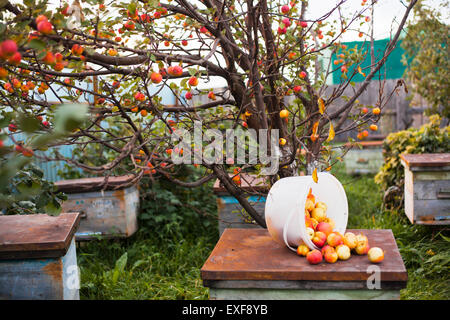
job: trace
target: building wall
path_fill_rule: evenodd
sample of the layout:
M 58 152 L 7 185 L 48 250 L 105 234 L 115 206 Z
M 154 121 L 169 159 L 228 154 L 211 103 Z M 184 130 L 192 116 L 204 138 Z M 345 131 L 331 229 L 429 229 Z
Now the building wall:
M 399 40 L 394 49 L 390 54 L 386 62 L 374 78 L 375 79 L 398 79 L 402 78 L 406 68 L 401 61 L 404 51 L 401 47 L 401 40 Z M 370 41 L 355 41 L 353 42 L 347 42 L 343 43 L 349 48 L 356 48 L 363 51 L 366 56 L 361 66 L 363 72 L 367 74 L 370 72 L 370 68 L 364 70 L 364 68 L 371 66 Z M 374 40 L 374 51 L 375 61 L 379 61 L 381 59 L 390 40 L 391 39 Z M 338 84 L 343 81 L 345 81 L 339 68 L 332 76 L 332 80 L 333 84 Z M 365 79 L 359 72 L 352 80 L 355 82 L 361 82 Z M 331 55 L 332 63 L 332 67 L 336 67 L 333 61 L 341 59 L 335 54 Z M 352 74 L 355 66 L 348 67 L 348 74 Z M 340 68 L 341 64 L 338 65 Z

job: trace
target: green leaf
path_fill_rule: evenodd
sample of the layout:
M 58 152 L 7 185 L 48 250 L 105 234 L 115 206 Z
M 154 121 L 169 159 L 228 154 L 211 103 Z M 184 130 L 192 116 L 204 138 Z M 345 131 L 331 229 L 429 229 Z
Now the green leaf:
M 86 105 L 76 104 L 64 104 L 66 105 L 61 105 L 58 109 L 55 114 L 55 132 L 62 133 L 67 133 L 72 131 L 76 129 L 86 120 L 88 111 L 88 107 Z
M 0 118 L 0 128 L 2 128 L 7 127 L 10 123 L 12 119 L 12 113 L 4 113 L 2 118 Z
M 35 195 L 39 193 L 41 188 L 41 185 L 38 183 L 33 181 L 30 186 L 25 183 L 20 183 L 17 187 L 18 190 L 22 193 L 28 195 Z
M 119 275 L 123 272 L 126 266 L 128 257 L 127 252 L 125 252 L 116 262 L 114 270 L 112 279 L 113 283 L 117 283 Z
M 26 6 L 31 8 L 34 7 L 35 3 L 35 1 L 33 0 L 24 0 L 23 2 Z
M 197 69 L 195 68 L 188 68 L 188 73 L 192 76 L 196 75 L 197 71 Z
M 38 119 L 34 116 L 27 115 L 25 114 L 21 114 L 18 120 L 18 124 L 21 129 L 25 132 L 27 133 L 31 133 L 36 131 L 40 128 L 40 123 Z
M 28 46 L 32 49 L 39 52 L 45 50 L 47 45 L 46 44 L 44 41 L 37 39 L 32 39 L 29 43 L 28 41 Z
M 445 241 L 450 242 L 450 237 L 448 237 L 444 236 L 441 232 L 440 235 Z
M 55 204 L 54 201 L 50 201 L 44 208 L 46 214 L 53 216 L 57 215 L 62 211 L 61 206 Z
M 134 13 L 136 9 L 136 4 L 135 2 L 131 2 L 128 6 L 127 8 L 130 13 L 130 14 L 134 14 Z
M 144 260 L 140 259 L 142 260 L 137 260 L 133 265 L 132 270 L 133 270 L 146 263 L 147 261 L 148 260 Z

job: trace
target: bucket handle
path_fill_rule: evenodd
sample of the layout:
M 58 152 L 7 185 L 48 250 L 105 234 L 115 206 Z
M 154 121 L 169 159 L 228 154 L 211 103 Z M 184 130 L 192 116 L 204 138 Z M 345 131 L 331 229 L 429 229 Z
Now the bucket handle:
M 294 216 L 295 212 L 296 212 L 295 208 L 293 208 L 290 213 L 288 218 L 285 223 L 283 229 L 283 239 L 285 243 L 286 246 L 291 250 L 295 252 L 297 251 L 297 250 L 289 245 L 287 237 L 287 232 L 289 225 L 289 224 Z

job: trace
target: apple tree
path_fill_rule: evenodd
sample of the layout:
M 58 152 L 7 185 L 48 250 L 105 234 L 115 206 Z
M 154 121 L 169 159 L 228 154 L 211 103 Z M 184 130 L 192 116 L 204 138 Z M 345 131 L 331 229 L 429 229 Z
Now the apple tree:
M 22 149 L 8 149 L 8 153 L 17 152 L 47 160 L 60 160 L 94 173 L 109 176 L 118 168 L 134 174 L 136 182 L 146 174 L 155 179 L 163 177 L 188 189 L 217 178 L 259 225 L 266 224 L 245 198 L 253 192 L 241 190 L 241 172 L 251 172 L 257 176 L 267 164 L 263 162 L 240 164 L 229 158 L 221 162 L 202 161 L 193 164 L 203 173 L 197 181 L 187 181 L 174 177 L 179 165 L 173 161 L 173 154 L 188 154 L 187 149 L 175 147 L 172 134 L 178 130 L 193 133 L 199 122 L 202 134 L 216 128 L 225 137 L 227 129 L 257 132 L 256 141 L 269 145 L 269 154 L 280 158 L 276 172 L 268 176 L 268 183 L 305 171 L 315 176 L 318 171 L 329 170 L 356 142 L 337 148 L 332 143 L 335 137 L 351 130 L 359 130 L 358 139 L 364 139 L 370 130 L 374 130 L 391 93 L 380 91 L 380 101 L 373 107 L 362 106 L 358 100 L 394 48 L 409 15 L 417 0 L 409 0 L 385 51 L 369 68 L 361 68 L 365 56 L 362 52 L 344 45 L 341 40 L 344 33 L 361 33 L 370 20 L 369 13 L 374 1 L 362 0 L 359 10 L 344 15 L 346 0 L 324 5 L 326 9 L 318 18 L 308 15 L 308 1 L 228 0 L 168 0 L 164 1 L 148 0 L 113 1 L 109 0 L 75 0 L 71 3 L 64 1 L 30 0 L 17 1 L 0 0 L 0 116 L 9 120 L 5 135 L 17 145 L 16 134 L 27 129 L 27 123 L 19 119 L 37 119 L 35 134 L 52 133 L 57 129 L 55 114 L 63 103 L 84 103 L 88 109 L 88 119 L 76 125 L 67 136 L 48 141 L 50 147 L 70 144 L 83 148 L 89 145 L 100 146 L 114 156 L 94 164 L 86 162 L 82 158 L 64 157 L 57 152 L 52 156 L 33 153 L 35 146 L 29 141 L 20 144 Z M 365 81 L 348 96 L 343 97 L 344 89 L 354 85 L 352 78 L 359 73 L 365 77 Z M 335 72 L 342 72 L 341 82 L 331 92 L 327 90 L 327 80 Z M 261 139 L 260 131 L 275 129 L 280 139 L 275 147 L 270 147 L 270 135 Z M 177 98 L 177 104 L 168 106 L 162 103 L 161 93 L 167 89 Z M 330 53 L 339 55 L 340 59 L 335 65 L 325 57 Z M 210 89 L 217 82 L 225 84 L 221 90 Z M 202 149 L 206 144 L 193 146 L 194 150 Z

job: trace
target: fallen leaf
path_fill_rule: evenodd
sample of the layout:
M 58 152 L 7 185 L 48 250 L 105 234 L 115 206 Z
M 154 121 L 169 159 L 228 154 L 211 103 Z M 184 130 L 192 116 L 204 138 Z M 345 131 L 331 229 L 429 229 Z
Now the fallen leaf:
M 319 182 L 318 181 L 317 168 L 315 168 L 312 174 L 312 178 L 315 183 Z

